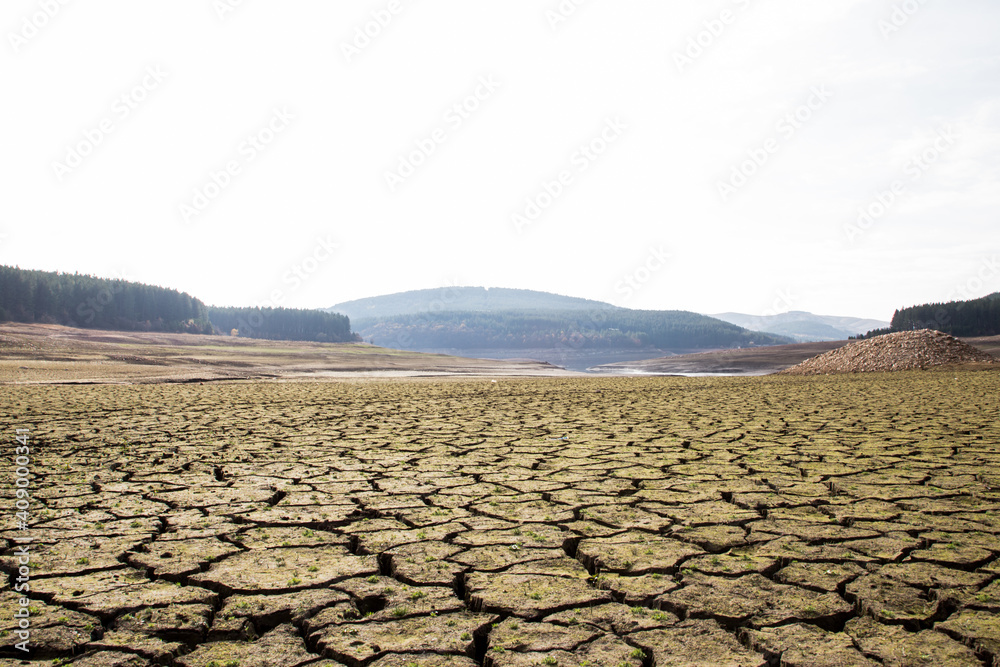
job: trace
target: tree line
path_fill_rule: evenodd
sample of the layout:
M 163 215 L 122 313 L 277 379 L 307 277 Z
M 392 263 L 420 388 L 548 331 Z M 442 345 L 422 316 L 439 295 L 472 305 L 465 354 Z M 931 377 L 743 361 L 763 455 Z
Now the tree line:
M 856 338 L 864 339 L 897 332 L 924 329 L 937 330 L 958 337 L 976 337 L 1000 335 L 1000 292 L 988 296 L 972 300 L 925 304 L 896 310 L 891 321 L 890 327 L 873 330 Z
M 0 321 L 53 324 L 82 328 L 113 330 L 236 335 L 253 338 L 331 342 L 344 342 L 356 340 L 347 316 L 316 310 L 253 308 L 210 308 L 197 298 L 176 290 L 117 279 L 107 279 L 84 275 L 21 269 L 16 267 L 0 266 Z
M 317 310 L 308 310 L 281 308 L 243 308 L 235 307 L 219 308 L 213 307 L 208 310 L 211 321 L 222 333 L 257 339 L 327 342 L 347 342 L 360 339 L 351 332 L 350 319 L 344 315 Z
M 212 332 L 207 307 L 198 299 L 179 291 L 116 279 L 104 279 L 76 273 L 72 274 L 19 269 L 15 267 L 0 266 L 0 321 L 56 324 L 84 328 L 138 331 L 182 332 L 203 334 Z

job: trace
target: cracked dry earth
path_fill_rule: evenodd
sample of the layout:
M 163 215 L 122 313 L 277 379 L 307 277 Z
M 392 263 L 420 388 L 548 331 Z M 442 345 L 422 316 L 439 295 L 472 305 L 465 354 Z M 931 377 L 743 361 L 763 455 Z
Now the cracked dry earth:
M 1000 421 L 1000 373 L 982 372 L 800 378 L 699 379 L 655 378 L 229 384 L 3 388 L 10 426 L 32 429 L 31 657 L 14 650 L 14 528 L 5 518 L 3 567 L 11 579 L 0 596 L 1 667 L 20 665 L 239 667 L 629 666 L 710 665 L 714 667 L 899 665 L 940 667 L 996 664 L 1000 649 Z M 5 506 L 12 506 L 12 485 L 4 483 Z

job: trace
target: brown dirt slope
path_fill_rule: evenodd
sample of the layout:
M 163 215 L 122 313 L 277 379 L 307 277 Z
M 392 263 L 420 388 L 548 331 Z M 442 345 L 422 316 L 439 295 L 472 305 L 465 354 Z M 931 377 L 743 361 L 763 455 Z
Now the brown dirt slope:
M 980 337 L 963 339 L 968 343 L 981 350 L 1000 358 L 1000 336 L 991 336 L 989 337 Z
M 622 362 L 598 366 L 594 370 L 611 373 L 668 374 L 698 373 L 739 374 L 770 374 L 790 367 L 814 356 L 846 345 L 849 341 L 833 341 L 709 351 L 638 361 Z
M 812 375 L 836 373 L 881 372 L 913 370 L 923 370 L 934 367 L 973 364 L 996 364 L 997 358 L 942 332 L 925 329 L 917 331 L 900 332 L 857 342 L 812 358 L 780 373 L 792 375 Z
M 0 325 L 0 384 L 119 383 L 143 383 L 270 379 L 287 380 L 375 376 L 379 377 L 456 375 L 461 376 L 518 376 L 575 375 L 544 362 L 525 360 L 482 360 L 385 349 L 363 344 L 256 340 L 224 336 L 87 330 L 54 325 L 6 323 Z

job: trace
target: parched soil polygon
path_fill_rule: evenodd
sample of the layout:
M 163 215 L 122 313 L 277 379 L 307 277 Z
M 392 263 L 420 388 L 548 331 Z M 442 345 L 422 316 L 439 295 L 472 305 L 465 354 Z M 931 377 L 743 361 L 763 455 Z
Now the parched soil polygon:
M 79 667 L 439 667 L 604 666 L 806 667 L 883 665 L 980 667 L 1000 658 L 1000 372 L 988 371 L 882 375 L 744 378 L 432 379 L 129 385 L 3 386 L 10 424 L 32 431 L 30 518 L 24 532 L 11 520 L 0 527 L 0 567 L 13 583 L 19 575 L 19 538 L 30 536 L 30 608 L 33 654 L 26 663 L 14 648 L 20 593 L 0 594 L 0 666 L 70 664 Z M 0 484 L 0 499 L 13 508 L 16 488 Z

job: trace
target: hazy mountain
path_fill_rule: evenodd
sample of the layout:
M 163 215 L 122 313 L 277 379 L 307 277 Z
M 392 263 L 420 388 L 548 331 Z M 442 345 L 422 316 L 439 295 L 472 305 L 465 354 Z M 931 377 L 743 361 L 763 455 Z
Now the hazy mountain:
M 717 319 L 685 311 L 644 311 L 616 308 L 598 310 L 538 310 L 448 311 L 369 318 L 352 319 L 355 332 L 378 345 L 399 349 L 420 350 L 432 348 L 469 349 L 536 349 L 561 346 L 576 349 L 637 349 L 645 347 L 667 350 L 715 349 L 789 343 L 789 338 L 751 331 Z
M 350 319 L 392 317 L 402 315 L 415 315 L 447 311 L 492 312 L 515 310 L 599 310 L 616 308 L 610 304 L 598 301 L 558 295 L 546 292 L 518 289 L 471 287 L 444 287 L 442 288 L 417 290 L 344 302 L 331 307 L 330 311 L 347 315 Z
M 889 322 L 861 318 L 837 316 L 823 316 L 801 311 L 793 311 L 769 316 L 757 316 L 738 313 L 723 313 L 710 316 L 745 328 L 789 337 L 798 342 L 813 342 L 843 340 L 876 329 L 889 326 Z
M 627 310 L 607 303 L 528 290 L 469 288 L 463 287 L 400 293 L 339 304 L 330 309 L 350 316 L 354 331 L 378 346 L 414 351 L 429 351 L 480 357 L 527 357 L 579 369 L 604 362 L 686 351 L 776 345 L 792 342 L 788 337 L 752 331 L 712 317 L 686 311 Z

